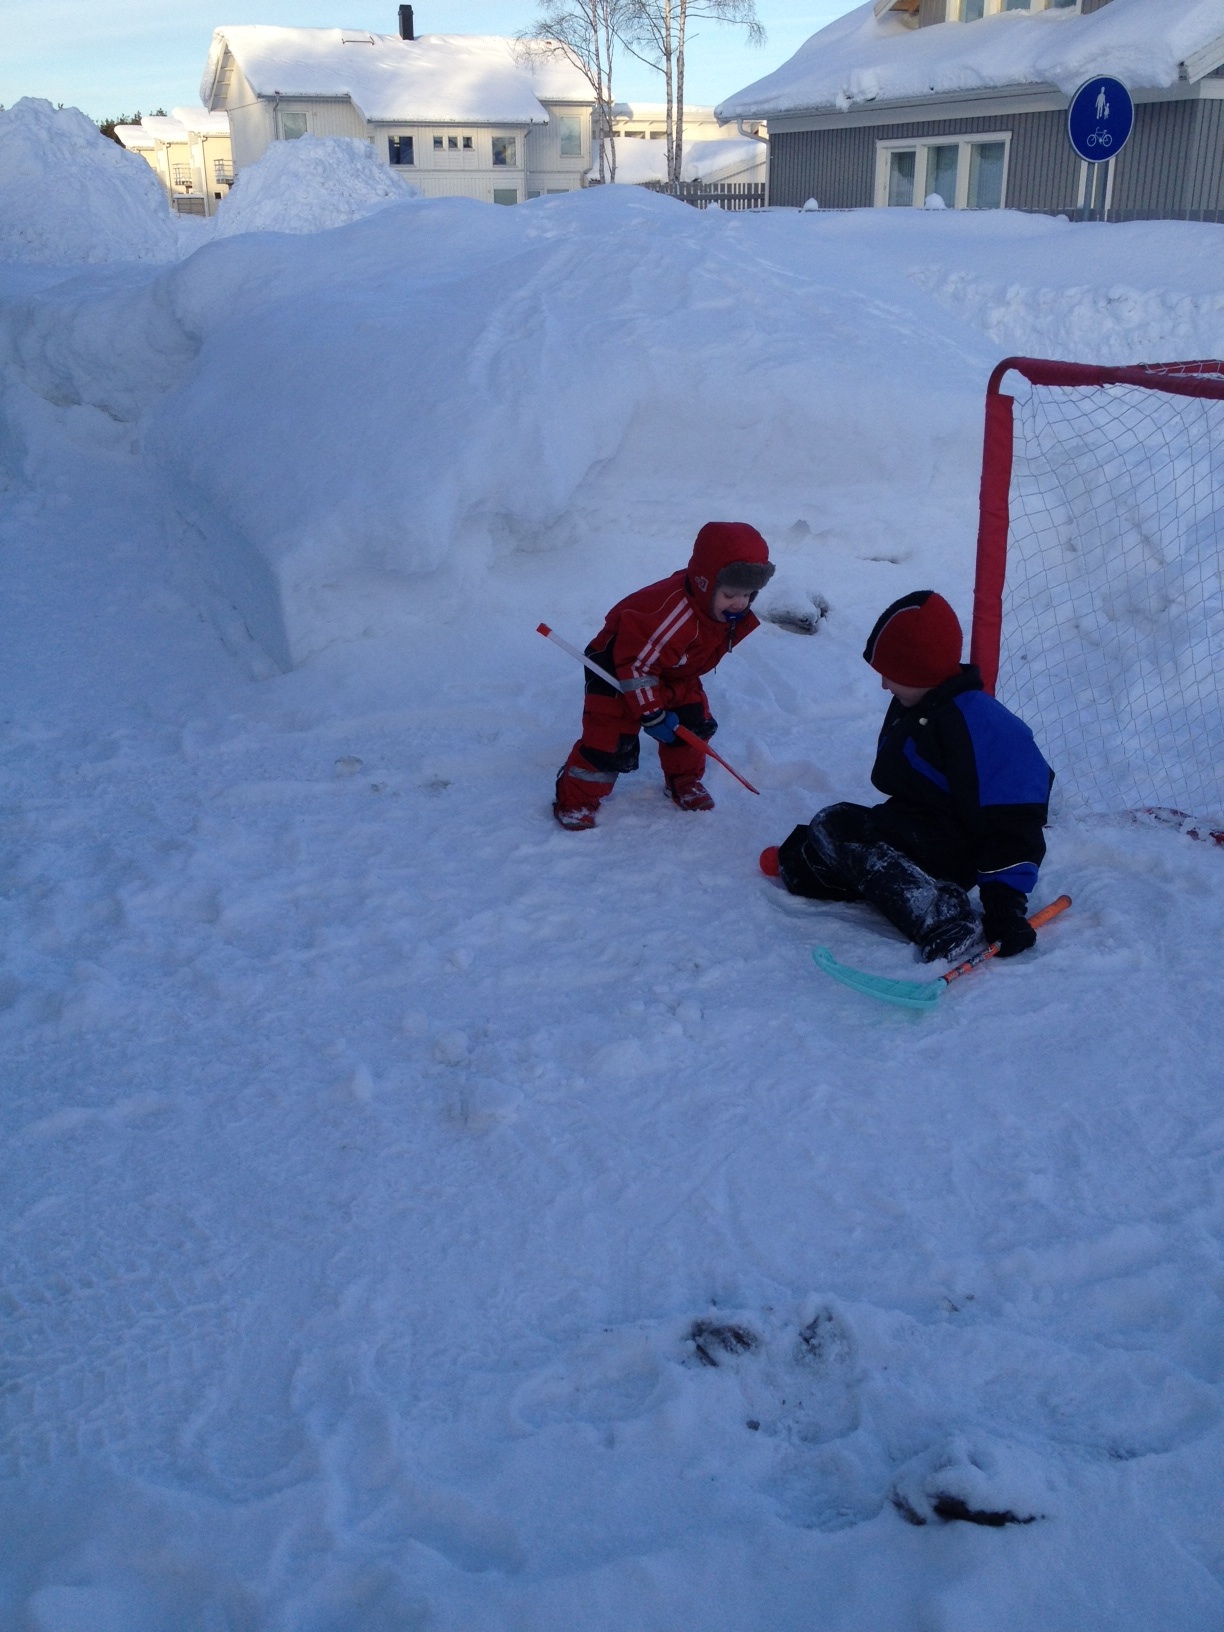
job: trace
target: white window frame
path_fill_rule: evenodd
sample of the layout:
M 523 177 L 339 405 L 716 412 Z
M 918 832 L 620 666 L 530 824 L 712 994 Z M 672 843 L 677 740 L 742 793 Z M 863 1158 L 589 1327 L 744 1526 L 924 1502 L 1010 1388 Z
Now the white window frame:
M 1064 11 L 1070 14 L 1078 14 L 1081 9 L 1081 0 L 1075 0 L 1069 5 L 1055 5 L 1052 0 L 1031 0 L 1027 11 L 1036 12 L 1049 9 Z M 947 0 L 946 9 L 946 21 L 961 21 L 962 0 Z M 1005 0 L 985 0 L 984 9 L 984 16 L 998 15 L 1005 10 Z
M 915 151 L 918 155 L 915 168 L 915 194 L 912 207 L 922 208 L 927 195 L 928 149 L 957 145 L 959 149 L 955 209 L 967 209 L 970 168 L 970 149 L 977 145 L 1004 144 L 1003 173 L 999 208 L 1006 208 L 1010 167 L 1010 146 L 1012 135 L 1010 131 L 976 132 L 969 135 L 927 136 L 876 141 L 875 207 L 896 208 L 905 206 L 888 206 L 890 155 L 895 152 Z

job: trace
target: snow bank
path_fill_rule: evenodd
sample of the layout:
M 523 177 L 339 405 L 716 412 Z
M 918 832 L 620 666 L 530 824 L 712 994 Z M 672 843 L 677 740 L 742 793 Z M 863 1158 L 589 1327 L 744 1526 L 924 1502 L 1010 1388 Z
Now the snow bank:
M 45 99 L 25 98 L 0 115 L 0 260 L 58 264 L 173 260 L 178 254 L 179 235 L 162 187 L 147 162 L 108 139 L 78 109 L 57 110 Z
M 831 495 L 881 479 L 916 484 L 975 437 L 958 404 L 914 427 L 900 398 L 887 424 L 864 389 L 864 364 L 924 373 L 936 398 L 959 378 L 964 406 L 989 355 L 933 304 L 922 328 L 897 317 L 895 271 L 849 296 L 854 324 L 838 323 L 824 279 L 792 264 L 808 245 L 737 231 L 673 201 L 617 187 L 505 211 L 462 200 L 427 201 L 276 252 L 277 274 L 201 256 L 169 281 L 169 298 L 188 326 L 206 336 L 199 368 L 150 424 L 148 443 L 214 551 L 247 562 L 240 603 L 250 626 L 281 663 L 295 663 L 330 640 L 380 627 L 413 602 L 418 580 L 441 569 L 478 574 L 500 556 L 584 547 L 595 557 L 642 533 L 671 553 L 737 492 L 765 525 L 827 527 Z M 217 311 L 216 280 L 229 291 Z M 873 299 L 873 283 L 895 300 Z
M 419 189 L 402 180 L 388 166 L 380 164 L 368 142 L 349 138 L 319 138 L 306 135 L 295 141 L 272 143 L 259 161 L 240 172 L 215 217 L 217 237 L 253 232 L 312 233 L 347 225 L 391 204 L 420 196 Z
M 911 29 L 887 14 L 877 19 L 870 0 L 811 37 L 787 63 L 724 101 L 716 110 L 720 118 L 777 116 L 818 109 L 846 110 L 862 104 L 1012 86 L 1052 86 L 1068 96 L 1088 77 L 1108 73 L 1136 91 L 1176 85 L 1183 61 L 1224 37 L 1224 0 L 1115 0 L 1088 16 L 1066 10 L 1002 13 L 971 23 Z
M 614 593 L 628 553 L 663 572 L 710 516 L 747 515 L 784 553 L 821 539 L 881 561 L 903 560 L 952 535 L 971 560 L 983 382 L 1003 349 L 1121 363 L 1224 351 L 1224 310 L 1216 272 L 1224 228 L 1183 223 L 1096 227 L 1001 212 L 879 212 L 741 215 L 699 211 L 632 188 L 602 188 L 502 211 L 468 200 L 417 200 L 325 234 L 227 237 L 141 285 L 56 286 L 14 302 L 0 328 L 0 346 L 26 389 L 136 425 L 170 503 L 192 526 L 216 581 L 274 660 L 288 668 L 333 641 L 402 626 L 414 616 L 425 579 L 457 606 L 499 561 L 580 549 L 595 597 Z M 337 153 L 380 184 L 385 175 L 356 143 L 303 141 L 274 148 L 260 166 L 300 166 Z M 807 606 L 815 588 L 782 572 L 772 590 L 786 607 Z

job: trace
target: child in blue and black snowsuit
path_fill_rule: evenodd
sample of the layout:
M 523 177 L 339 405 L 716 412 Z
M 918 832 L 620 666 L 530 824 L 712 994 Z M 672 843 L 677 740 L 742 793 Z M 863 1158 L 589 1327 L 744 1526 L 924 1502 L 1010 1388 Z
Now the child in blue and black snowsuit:
M 960 662 L 963 633 L 952 607 L 935 592 L 921 591 L 896 601 L 879 617 L 863 654 L 893 697 L 881 731 L 871 783 L 889 798 L 881 805 L 836 804 L 819 812 L 809 825 L 797 827 L 778 851 L 778 871 L 789 892 L 816 899 L 869 902 L 917 945 L 922 961 L 960 958 L 987 939 L 1005 958 L 1027 950 L 1036 939 L 1025 913 L 1046 850 L 1043 834 L 1053 776 L 1027 726 L 983 690 L 977 668 Z M 984 916 L 980 924 L 967 893 L 976 884 Z

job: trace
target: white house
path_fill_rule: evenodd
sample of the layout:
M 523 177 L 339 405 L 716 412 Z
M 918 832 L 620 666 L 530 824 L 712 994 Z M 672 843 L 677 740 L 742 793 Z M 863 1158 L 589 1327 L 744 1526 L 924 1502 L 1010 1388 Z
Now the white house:
M 201 89 L 204 106 L 230 115 L 235 170 L 255 162 L 272 142 L 311 134 L 370 140 L 382 162 L 400 169 L 426 196 L 464 196 L 501 204 L 581 188 L 591 160 L 593 94 L 585 78 L 559 49 L 495 36 L 414 35 L 411 6 L 400 6 L 400 34 L 383 36 L 355 30 L 258 26 L 221 27 L 215 31 Z
M 765 183 L 767 176 L 768 143 L 754 133 L 763 128 L 755 122 L 741 133 L 728 132 L 718 121 L 712 108 L 685 106 L 683 128 L 682 180 L 710 183 Z M 666 104 L 615 103 L 612 110 L 612 128 L 616 140 L 617 182 L 633 184 L 666 180 Z
M 176 107 L 171 116 L 157 115 L 143 117 L 139 125 L 115 125 L 115 137 L 128 149 L 141 155 L 157 173 L 179 214 L 211 216 L 228 192 L 233 176 L 228 117 L 222 112 L 208 112 L 204 108 Z

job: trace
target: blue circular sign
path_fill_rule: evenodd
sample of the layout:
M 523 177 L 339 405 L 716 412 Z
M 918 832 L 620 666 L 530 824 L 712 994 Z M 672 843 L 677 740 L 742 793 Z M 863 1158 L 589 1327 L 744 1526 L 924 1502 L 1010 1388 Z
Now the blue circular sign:
M 1067 122 L 1069 141 L 1078 156 L 1090 163 L 1100 163 L 1116 156 L 1130 137 L 1134 123 L 1134 105 L 1128 89 L 1117 79 L 1107 76 L 1097 76 L 1085 82 L 1075 94 L 1068 109 Z

